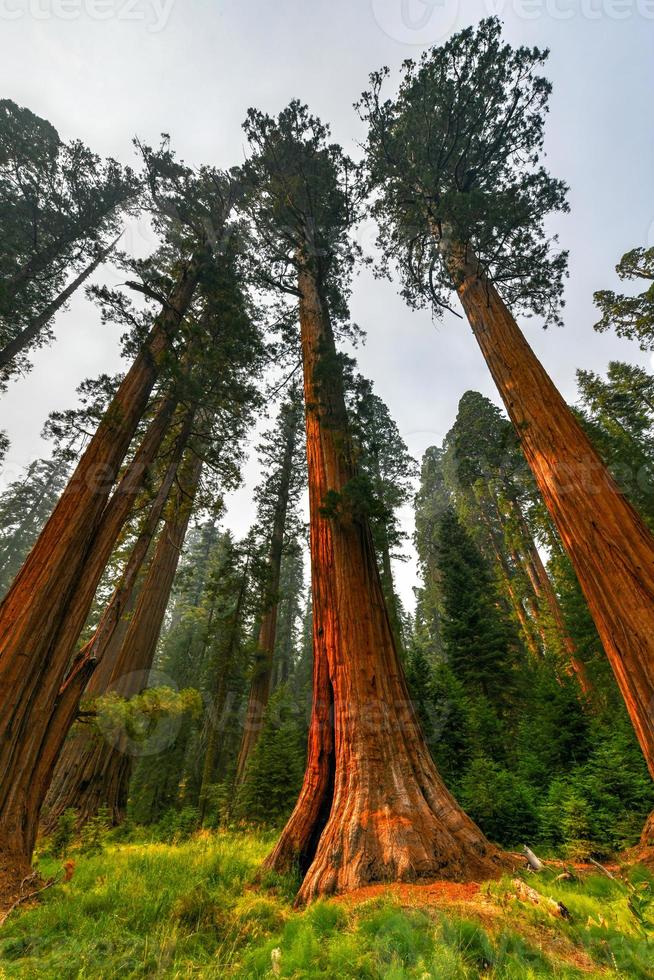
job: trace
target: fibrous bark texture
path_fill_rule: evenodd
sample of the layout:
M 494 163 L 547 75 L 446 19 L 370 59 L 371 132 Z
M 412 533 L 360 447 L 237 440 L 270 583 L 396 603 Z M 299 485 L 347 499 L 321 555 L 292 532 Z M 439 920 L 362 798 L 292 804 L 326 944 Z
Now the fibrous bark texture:
M 91 699 L 106 693 L 110 688 L 123 646 L 128 625 L 124 618 L 125 614 L 132 611 L 135 604 L 137 581 L 143 568 L 150 545 L 156 533 L 190 433 L 194 412 L 189 410 L 186 415 L 165 472 L 122 574 L 120 582 L 107 606 L 93 635 L 78 654 L 77 661 L 80 667 L 85 666 L 90 678 L 83 693 Z M 77 784 L 69 775 L 78 768 L 78 760 L 84 753 L 94 734 L 81 728 L 74 736 L 66 740 L 59 755 L 44 806 L 45 816 L 41 823 L 41 829 L 47 833 L 54 829 L 60 816 L 69 808 L 79 809 Z M 79 822 L 83 823 L 89 814 L 81 814 Z
M 162 418 L 163 408 L 147 434 L 140 449 L 108 504 L 108 498 L 149 398 L 171 338 L 192 299 L 199 273 L 199 263 L 194 260 L 183 270 L 142 349 L 119 388 L 56 507 L 0 607 L 0 862 L 21 860 L 28 865 L 33 850 L 39 811 L 56 756 L 51 758 L 52 734 L 68 721 L 57 714 L 60 693 L 64 687 L 72 655 L 98 581 L 117 536 L 170 421 Z M 172 412 L 175 402 L 168 400 L 166 411 Z
M 499 854 L 457 804 L 441 780 L 424 741 L 409 698 L 384 601 L 367 519 L 347 493 L 356 473 L 350 449 L 340 364 L 336 355 L 330 319 L 312 268 L 305 267 L 299 277 L 309 483 L 314 646 L 314 702 L 309 738 L 307 771 L 298 803 L 266 865 L 282 870 L 299 862 L 304 878 L 297 901 L 308 901 L 321 894 L 347 891 L 372 882 L 420 880 L 439 876 L 460 879 L 493 875 L 500 865 Z
M 88 693 L 97 695 L 112 692 L 128 699 L 140 693 L 146 687 L 178 562 L 198 486 L 202 463 L 194 453 L 188 457 L 180 469 L 177 491 L 171 499 L 169 513 L 160 533 L 155 552 L 139 595 L 132 617 L 112 658 L 112 668 L 105 684 L 95 683 L 97 675 L 92 678 Z M 124 819 L 133 753 L 139 750 L 138 744 L 133 746 L 124 730 L 110 733 L 109 740 L 91 731 L 82 729 L 74 734 L 61 755 L 48 802 L 48 827 L 52 827 L 60 815 L 69 808 L 76 810 L 80 826 L 96 814 L 101 806 L 107 807 L 110 820 L 116 824 Z
M 543 498 L 572 563 L 623 696 L 648 766 L 654 777 L 654 557 L 654 537 L 622 493 L 527 342 L 514 319 L 494 287 L 475 262 L 462 256 L 451 261 L 461 302 L 516 431 Z

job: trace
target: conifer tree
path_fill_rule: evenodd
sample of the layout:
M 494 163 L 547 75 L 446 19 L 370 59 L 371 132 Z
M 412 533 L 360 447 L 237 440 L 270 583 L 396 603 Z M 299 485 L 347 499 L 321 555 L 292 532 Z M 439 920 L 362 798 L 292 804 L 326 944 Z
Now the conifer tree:
M 511 675 L 516 659 L 516 646 L 509 623 L 502 614 L 502 608 L 488 568 L 477 548 L 453 510 L 446 510 L 440 519 L 438 531 L 439 558 L 443 607 L 442 636 L 445 653 L 455 675 L 469 688 L 479 688 L 491 703 L 501 704 L 511 693 L 512 680 Z
M 37 459 L 27 466 L 22 477 L 10 483 L 0 495 L 0 597 L 6 592 L 30 549 L 48 518 L 66 482 L 68 466 L 65 460 L 55 456 L 49 459 Z
M 238 789 L 234 816 L 251 822 L 271 826 L 278 825 L 287 818 L 297 799 L 304 775 L 306 748 L 306 732 L 298 717 L 297 706 L 286 687 L 282 686 L 274 692 L 266 706 L 260 734 L 248 760 L 243 779 Z
M 249 696 L 237 766 L 237 783 L 243 779 L 248 760 L 256 744 L 270 694 L 272 685 L 277 628 L 282 563 L 285 546 L 293 536 L 290 526 L 295 516 L 293 512 L 302 486 L 301 481 L 304 475 L 303 456 L 300 450 L 301 440 L 301 404 L 299 391 L 294 388 L 282 406 L 274 429 L 268 434 L 259 448 L 259 458 L 266 476 L 256 492 L 258 504 L 257 521 L 263 529 L 268 555 L 263 584 L 260 614 L 261 622 L 253 665 Z
M 298 901 L 383 880 L 413 880 L 437 873 L 459 878 L 495 869 L 496 853 L 446 790 L 431 760 L 411 705 L 382 591 L 368 518 L 372 498 L 357 469 L 345 404 L 342 360 L 336 350 L 335 333 L 347 321 L 346 292 L 355 254 L 348 234 L 357 215 L 356 170 L 337 145 L 330 143 L 328 129 L 294 101 L 275 119 L 251 109 L 245 126 L 253 151 L 245 172 L 253 190 L 247 205 L 258 234 L 258 249 L 266 279 L 298 298 L 304 381 L 309 485 L 314 647 L 314 696 L 306 775 L 298 803 L 266 865 L 285 870 L 299 863 L 304 877 Z
M 654 248 L 637 247 L 625 253 L 616 267 L 617 276 L 624 281 L 648 283 L 647 288 L 641 293 L 629 296 L 610 290 L 599 290 L 594 295 L 595 303 L 601 314 L 601 318 L 595 325 L 595 329 L 601 333 L 614 328 L 618 336 L 638 341 L 642 350 L 652 350 L 654 343 Z
M 437 312 L 449 307 L 448 296 L 456 292 L 508 412 L 532 472 L 575 569 L 646 758 L 654 776 L 654 722 L 650 708 L 654 694 L 654 537 L 622 494 L 522 334 L 511 311 L 530 313 L 558 323 L 566 254 L 555 250 L 544 229 L 547 216 L 567 209 L 565 184 L 551 177 L 541 163 L 545 119 L 551 84 L 539 74 L 548 52 L 502 43 L 500 21 L 491 17 L 425 53 L 418 62 L 405 62 L 398 96 L 383 101 L 381 91 L 387 71 L 376 73 L 359 107 L 369 125 L 368 164 L 370 183 L 378 190 L 374 206 L 386 258 L 401 264 L 405 296 L 416 304 L 430 302 Z
M 137 206 L 141 183 L 129 168 L 123 168 L 114 160 L 102 161 L 78 139 L 66 145 L 50 123 L 9 100 L 0 100 L 0 229 L 3 245 L 0 267 L 0 384 L 19 368 L 23 370 L 29 363 L 25 355 L 30 348 L 42 345 L 52 337 L 48 324 L 56 312 L 107 257 L 117 240 L 116 235 L 122 215 Z

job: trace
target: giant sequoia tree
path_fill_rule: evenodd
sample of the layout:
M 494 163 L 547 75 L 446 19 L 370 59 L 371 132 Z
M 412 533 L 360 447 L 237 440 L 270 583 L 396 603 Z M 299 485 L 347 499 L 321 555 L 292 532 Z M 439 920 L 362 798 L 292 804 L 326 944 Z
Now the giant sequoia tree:
M 164 268 L 160 261 L 136 266 L 144 275 L 143 285 L 134 284 L 159 304 L 159 310 L 149 322 L 146 314 L 136 323 L 127 348 L 135 353 L 132 365 L 118 388 L 50 518 L 0 606 L 0 822 L 2 826 L 0 865 L 19 867 L 28 863 L 33 849 L 39 810 L 52 766 L 51 753 L 74 716 L 72 700 L 81 695 L 89 665 L 70 662 L 105 565 L 166 434 L 179 397 L 177 379 L 194 339 L 183 328 L 199 287 L 214 290 L 215 243 L 221 240 L 232 201 L 230 179 L 206 170 L 197 175 L 177 163 L 167 149 L 158 155 L 143 151 L 150 168 L 150 193 L 157 226 L 164 238 Z M 116 481 L 156 383 L 168 381 L 156 398 L 153 419 L 117 485 Z M 117 296 L 108 296 L 107 302 L 119 303 Z
M 458 296 L 519 437 L 524 452 L 576 572 L 622 692 L 645 756 L 654 776 L 654 640 L 654 540 L 642 520 L 622 494 L 522 334 L 510 309 L 536 314 L 557 323 L 567 255 L 554 250 L 543 225 L 548 215 L 566 209 L 564 184 L 550 176 L 540 163 L 550 83 L 538 73 L 548 53 L 502 44 L 499 20 L 489 19 L 425 53 L 417 63 L 407 61 L 397 96 L 384 102 L 381 96 L 385 72 L 371 76 L 372 88 L 364 97 L 359 108 L 369 124 L 368 163 L 371 182 L 377 190 L 375 205 L 385 256 L 401 264 L 406 298 L 416 303 L 431 302 L 438 311 L 446 307 L 453 290 Z
M 498 859 L 495 850 L 449 794 L 435 768 L 412 709 L 382 591 L 367 513 L 372 494 L 356 468 L 345 406 L 342 363 L 337 352 L 335 334 L 347 321 L 346 292 L 354 255 L 348 234 L 357 213 L 355 168 L 337 145 L 329 143 L 329 131 L 300 104 L 292 103 L 275 119 L 251 110 L 245 127 L 254 153 L 246 168 L 251 187 L 248 211 L 257 230 L 267 280 L 274 274 L 280 287 L 298 298 L 304 379 L 309 496 L 314 656 L 314 697 L 305 780 L 295 809 L 267 865 L 287 869 L 299 862 L 303 877 L 299 901 L 375 881 L 420 879 L 435 876 L 462 877 L 495 871 Z

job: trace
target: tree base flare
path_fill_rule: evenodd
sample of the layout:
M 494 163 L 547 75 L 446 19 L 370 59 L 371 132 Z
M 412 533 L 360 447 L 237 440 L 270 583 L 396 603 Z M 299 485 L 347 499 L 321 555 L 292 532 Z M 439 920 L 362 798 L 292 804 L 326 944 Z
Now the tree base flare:
M 282 872 L 298 867 L 304 876 L 295 904 L 301 906 L 319 897 L 347 893 L 372 885 L 428 883 L 441 880 L 465 883 L 495 878 L 515 866 L 515 861 L 488 842 L 476 825 L 465 815 L 436 776 L 431 795 L 440 797 L 429 804 L 423 793 L 410 795 L 406 790 L 398 796 L 389 791 L 385 795 L 388 802 L 364 807 L 356 794 L 334 795 L 326 822 L 324 816 L 326 807 L 318 808 L 314 797 L 311 809 L 302 811 L 306 802 L 301 797 L 295 812 L 266 864 L 267 868 Z

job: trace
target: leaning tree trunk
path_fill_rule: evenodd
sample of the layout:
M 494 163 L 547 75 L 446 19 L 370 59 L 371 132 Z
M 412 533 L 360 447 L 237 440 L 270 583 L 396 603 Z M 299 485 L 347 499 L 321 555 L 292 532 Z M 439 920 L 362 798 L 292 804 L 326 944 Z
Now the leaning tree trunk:
M 26 349 L 42 332 L 58 311 L 105 260 L 114 248 L 121 236 L 118 236 L 109 246 L 100 252 L 96 258 L 83 269 L 81 273 L 62 290 L 57 297 L 5 346 L 0 352 L 0 371 L 10 363 L 21 351 Z
M 92 637 L 84 646 L 76 659 L 77 669 L 87 664 L 86 672 L 90 678 L 83 693 L 85 697 L 93 698 L 106 693 L 109 689 L 128 626 L 123 618 L 133 605 L 138 578 L 143 568 L 149 548 L 160 521 L 191 431 L 194 413 L 190 409 L 186 414 L 161 483 L 129 556 L 119 584 L 105 610 Z M 66 809 L 74 806 L 67 793 L 76 785 L 69 775 L 76 770 L 78 758 L 84 755 L 88 742 L 94 738 L 88 729 L 81 728 L 73 737 L 66 739 L 57 758 L 53 775 L 45 774 L 44 779 L 50 784 L 44 805 L 45 817 L 41 822 L 42 830 L 48 833 L 54 829 L 59 818 Z M 66 732 L 59 732 L 59 742 L 66 737 Z
M 368 522 L 348 495 L 349 485 L 355 475 L 344 404 L 342 377 L 328 313 L 312 270 L 305 265 L 299 275 L 301 336 L 303 353 L 309 483 L 314 645 L 314 704 L 309 736 L 307 772 L 297 805 L 266 866 L 282 869 L 298 863 L 305 877 L 297 901 L 307 901 L 318 895 L 349 890 L 372 882 L 421 880 L 438 876 L 463 879 L 497 872 L 500 855 L 456 803 L 439 776 L 423 738 L 411 704 L 383 598 Z
M 103 512 L 120 466 L 142 416 L 173 332 L 177 329 L 191 301 L 199 275 L 200 262 L 196 257 L 182 272 L 146 342 L 120 386 L 53 513 L 0 606 L 0 826 L 1 830 L 0 865 L 29 865 L 39 813 L 25 811 L 30 801 L 20 799 L 19 787 L 26 772 L 24 747 L 41 745 L 50 725 L 70 660 L 70 643 L 59 641 L 62 630 L 65 635 L 70 603 L 76 601 L 76 590 L 85 586 L 83 575 L 96 532 L 102 534 Z
M 174 397 L 163 399 L 140 445 L 103 513 L 99 528 L 88 549 L 86 559 L 81 567 L 76 588 L 57 634 L 51 641 L 52 662 L 72 663 L 59 689 L 53 689 L 57 677 L 47 676 L 34 694 L 32 706 L 32 719 L 44 718 L 40 724 L 32 723 L 21 743 L 13 780 L 3 788 L 1 817 L 4 836 L 17 828 L 26 846 L 33 848 L 41 807 L 47 792 L 53 769 L 75 715 L 87 681 L 93 670 L 93 661 L 83 652 L 74 657 L 75 647 L 89 613 L 97 587 L 121 531 L 133 507 L 135 496 L 143 487 L 149 468 L 153 463 L 167 431 L 175 404 Z
M 115 657 L 111 674 L 103 690 L 91 688 L 88 693 L 97 695 L 112 692 L 128 699 L 142 692 L 146 686 L 199 482 L 202 463 L 198 456 L 189 452 L 180 470 L 178 488 L 170 503 L 168 516 L 161 530 L 155 552 L 122 643 Z M 133 755 L 140 751 L 139 742 L 132 743 L 124 729 L 120 727 L 102 737 L 85 730 L 76 733 L 61 757 L 48 816 L 48 826 L 52 826 L 65 809 L 75 809 L 79 827 L 96 815 L 100 807 L 107 806 L 111 822 L 116 824 L 124 820 Z
M 652 776 L 654 772 L 654 563 L 654 537 L 620 490 L 525 339 L 509 310 L 476 261 L 450 252 L 450 262 L 461 303 L 511 419 L 538 486 L 573 565 L 621 691 Z
M 259 738 L 271 690 L 279 601 L 279 593 L 285 529 L 297 433 L 297 413 L 292 405 L 289 415 L 276 504 L 274 511 L 267 570 L 262 607 L 263 615 L 256 652 L 242 739 L 237 763 L 236 780 L 238 786 L 243 780 L 248 760 Z
M 569 672 L 573 673 L 584 696 L 589 698 L 593 689 L 585 664 L 579 655 L 575 644 L 567 628 L 559 601 L 530 531 L 518 506 L 516 504 L 523 546 L 524 563 L 534 589 L 539 604 L 547 607 L 561 652 L 567 663 Z

